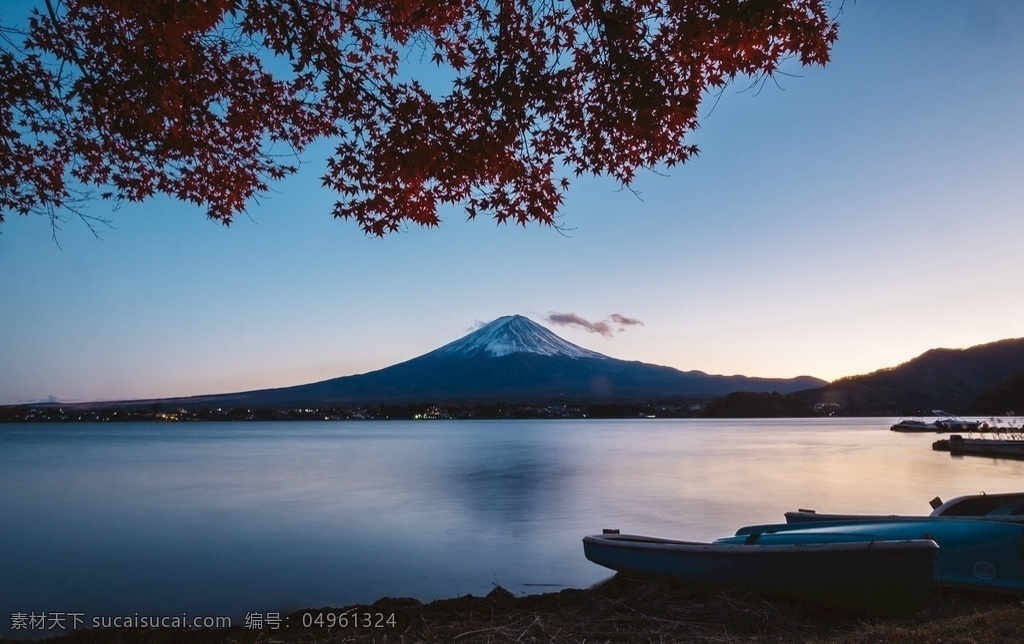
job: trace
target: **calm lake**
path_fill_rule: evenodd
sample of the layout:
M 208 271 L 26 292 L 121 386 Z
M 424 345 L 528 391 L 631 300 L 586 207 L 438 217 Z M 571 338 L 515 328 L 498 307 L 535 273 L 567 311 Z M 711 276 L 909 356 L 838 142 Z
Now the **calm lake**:
M 78 613 L 88 626 L 94 617 L 128 615 L 229 616 L 240 625 L 246 613 L 288 612 L 296 608 L 369 602 L 383 596 L 411 596 L 424 600 L 489 592 L 495 584 L 522 595 L 592 585 L 611 574 L 584 559 L 580 538 L 603 528 L 692 540 L 708 540 L 732 534 L 740 525 L 783 521 L 782 512 L 802 507 L 826 511 L 927 514 L 931 497 L 1015 491 L 1024 487 L 1024 462 L 952 456 L 929 449 L 935 434 L 898 434 L 887 430 L 894 419 L 464 421 L 0 425 L 0 634 L 40 638 L 56 633 L 12 628 L 13 614 Z

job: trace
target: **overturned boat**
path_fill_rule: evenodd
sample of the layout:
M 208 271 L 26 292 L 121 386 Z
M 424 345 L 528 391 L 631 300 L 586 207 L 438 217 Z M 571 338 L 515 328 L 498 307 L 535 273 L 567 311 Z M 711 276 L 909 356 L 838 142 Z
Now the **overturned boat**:
M 729 537 L 709 544 L 607 532 L 583 538 L 585 555 L 590 561 L 627 575 L 668 579 L 699 585 L 748 590 L 797 597 L 845 609 L 872 614 L 906 614 L 920 609 L 927 601 L 932 588 L 933 564 L 940 548 L 929 538 L 891 539 L 855 534 L 827 533 L 815 539 L 801 534 L 749 535 L 736 541 Z

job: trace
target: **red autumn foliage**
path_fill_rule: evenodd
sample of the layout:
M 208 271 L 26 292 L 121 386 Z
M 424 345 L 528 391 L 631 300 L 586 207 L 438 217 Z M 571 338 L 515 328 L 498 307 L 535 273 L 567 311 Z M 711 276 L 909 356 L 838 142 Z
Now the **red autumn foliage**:
M 367 233 L 381 235 L 410 222 L 433 226 L 443 205 L 462 205 L 470 217 L 485 213 L 500 221 L 553 223 L 572 176 L 604 174 L 628 186 L 638 169 L 684 162 L 697 151 L 685 138 L 696 126 L 701 98 L 738 76 L 770 76 L 788 56 L 805 64 L 825 64 L 838 31 L 823 0 L 210 0 L 42 0 L 23 28 L 0 23 L 0 213 L 57 213 L 94 188 L 105 198 L 136 201 L 161 193 L 207 207 L 209 216 L 226 224 L 273 181 L 297 170 L 297 154 L 322 137 L 336 143 L 322 184 L 338 193 L 334 216 L 354 219 Z

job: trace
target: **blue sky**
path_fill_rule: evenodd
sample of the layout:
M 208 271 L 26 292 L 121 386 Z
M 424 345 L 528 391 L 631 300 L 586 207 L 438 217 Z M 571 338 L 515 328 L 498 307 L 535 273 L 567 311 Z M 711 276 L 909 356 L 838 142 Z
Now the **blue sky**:
M 92 203 L 89 212 L 115 220 L 96 240 L 80 222 L 68 222 L 53 241 L 47 220 L 12 215 L 0 228 L 0 403 L 144 398 L 226 392 L 297 384 L 374 370 L 430 351 L 501 315 L 523 313 L 576 344 L 611 356 L 715 373 L 778 377 L 808 374 L 831 380 L 898 364 L 934 347 L 960 348 L 1024 334 L 1024 127 L 1023 4 L 1012 0 L 967 3 L 950 0 L 845 2 L 832 63 L 826 68 L 786 69 L 797 74 L 754 91 L 737 82 L 706 115 L 693 140 L 702 150 L 697 160 L 661 173 L 641 173 L 635 185 L 640 199 L 603 178 L 578 180 L 567 196 L 561 221 L 566 235 L 547 228 L 497 226 L 488 218 L 470 222 L 453 210 L 439 229 L 413 229 L 381 239 L 365 237 L 352 222 L 334 221 L 329 213 L 335 196 L 318 185 L 328 145 L 308 149 L 300 174 L 278 183 L 228 229 L 206 219 L 203 211 L 171 200 L 156 200 L 110 212 L 107 203 Z M 643 322 L 603 335 L 544 321 L 552 313 L 571 313 L 594 323 L 618 314 Z

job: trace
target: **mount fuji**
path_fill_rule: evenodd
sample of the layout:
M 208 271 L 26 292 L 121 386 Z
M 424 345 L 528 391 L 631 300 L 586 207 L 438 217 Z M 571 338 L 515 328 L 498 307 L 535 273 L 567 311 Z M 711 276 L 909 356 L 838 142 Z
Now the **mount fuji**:
M 787 379 L 773 379 L 715 375 L 617 359 L 575 345 L 520 314 L 498 318 L 462 338 L 413 359 L 369 373 L 336 378 L 315 383 L 275 389 L 160 400 L 185 407 L 248 407 L 270 409 L 381 403 L 421 403 L 444 404 L 497 402 L 535 404 L 649 401 L 715 397 L 738 391 L 788 393 L 823 386 L 823 380 L 805 376 Z

